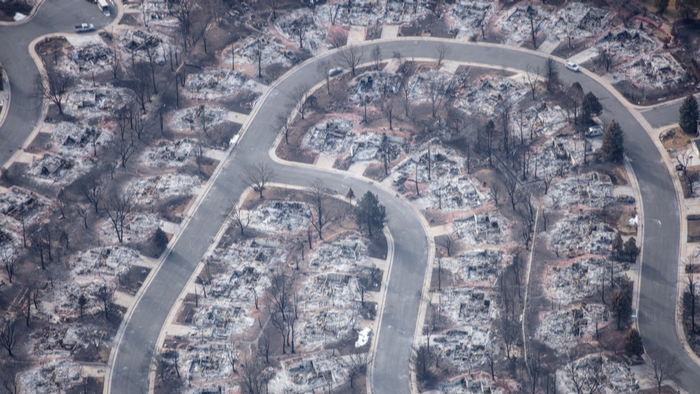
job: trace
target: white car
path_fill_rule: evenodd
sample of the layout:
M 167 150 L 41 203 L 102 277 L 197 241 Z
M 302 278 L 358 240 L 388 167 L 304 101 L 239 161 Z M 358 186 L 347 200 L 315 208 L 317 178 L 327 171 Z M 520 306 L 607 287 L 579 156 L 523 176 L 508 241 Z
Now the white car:
M 570 61 L 566 61 L 565 63 L 565 67 L 570 70 L 574 72 L 580 72 L 579 67 L 577 64 Z
M 343 71 L 343 69 L 339 67 L 338 68 L 334 68 L 329 71 L 329 76 L 332 77 L 333 77 L 342 73 Z

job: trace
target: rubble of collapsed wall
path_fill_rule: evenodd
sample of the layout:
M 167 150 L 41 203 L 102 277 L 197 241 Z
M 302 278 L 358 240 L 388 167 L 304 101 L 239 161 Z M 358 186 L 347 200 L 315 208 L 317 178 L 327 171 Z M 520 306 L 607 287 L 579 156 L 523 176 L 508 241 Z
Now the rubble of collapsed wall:
M 464 174 L 460 166 L 453 162 L 450 163 L 460 171 L 453 175 L 454 169 L 443 175 L 436 176 L 430 183 L 428 187 L 428 195 L 418 200 L 427 199 L 427 206 L 432 209 L 438 209 L 449 212 L 452 211 L 467 211 L 472 210 L 482 205 L 490 200 L 488 193 L 479 184 L 468 175 Z
M 313 126 L 308 130 L 303 139 L 300 146 L 317 152 L 328 153 L 342 153 L 349 152 L 353 141 L 355 120 L 350 118 L 335 118 L 323 121 Z
M 476 249 L 460 253 L 459 255 L 451 257 L 442 257 L 441 262 L 442 268 L 452 273 L 455 286 L 461 286 L 465 284 L 472 286 L 494 284 L 501 269 L 507 266 L 509 259 L 502 250 L 494 249 Z
M 399 91 L 401 87 L 401 76 L 397 74 L 383 71 L 370 71 L 357 76 L 350 83 L 349 91 L 352 92 L 348 101 L 359 106 L 366 102 L 376 105 L 380 105 L 386 98 L 392 95 L 396 95 Z M 416 83 L 416 81 L 410 82 L 408 83 Z
M 580 256 L 586 254 L 596 254 L 605 255 L 609 254 L 614 234 L 613 230 L 590 212 L 579 209 L 578 214 L 574 211 L 567 217 L 556 224 L 550 234 L 548 234 L 549 240 L 550 250 L 555 250 L 570 257 Z
M 489 344 L 496 341 L 496 334 L 489 327 L 479 326 L 464 325 L 435 335 L 431 338 L 431 345 L 439 349 L 439 353 L 444 359 L 449 360 L 451 366 L 459 373 L 467 372 L 480 366 L 484 366 L 486 362 L 485 352 Z M 489 346 L 489 350 L 494 351 L 498 354 L 498 346 Z
M 102 117 L 108 117 L 112 116 L 113 112 L 133 103 L 135 97 L 133 93 L 130 89 L 116 87 L 109 85 L 97 88 L 90 83 L 83 83 L 75 87 L 67 96 L 64 105 L 64 112 L 69 115 L 78 116 L 84 121 Z
M 558 304 L 567 305 L 575 301 L 591 296 L 600 289 L 600 285 L 610 281 L 610 269 L 613 268 L 613 277 L 618 277 L 621 273 L 621 269 L 620 265 L 604 258 L 598 257 L 585 257 L 577 259 L 563 266 L 556 265 L 551 267 L 546 275 L 544 288 L 548 298 Z
M 184 93 L 186 97 L 196 100 L 212 100 L 232 96 L 244 89 L 251 89 L 255 87 L 256 82 L 247 75 L 241 72 L 229 69 L 217 68 L 215 69 L 210 69 L 200 73 L 189 74 L 186 79 Z
M 635 58 L 643 54 L 651 53 L 660 47 L 660 43 L 656 39 L 649 36 L 646 32 L 635 29 L 623 29 L 617 32 L 610 31 L 596 42 L 595 47 L 599 53 L 606 50 L 610 51 L 611 55 L 625 60 Z
M 492 292 L 490 287 L 471 287 L 445 289 L 440 297 L 439 309 L 441 314 L 449 319 L 450 323 L 450 327 L 471 326 L 490 326 L 495 320 L 499 314 L 498 304 L 500 300 L 496 293 Z
M 131 58 L 145 62 L 149 62 L 148 52 L 151 51 L 153 58 L 153 62 L 159 64 L 164 64 L 168 59 L 166 58 L 165 41 L 168 37 L 163 34 L 151 34 L 140 29 L 126 29 L 117 40 L 122 54 L 127 55 Z
M 555 350 L 558 354 L 563 355 L 582 342 L 594 340 L 597 324 L 601 327 L 610 320 L 606 305 L 591 304 L 579 304 L 570 306 L 565 309 L 542 312 L 540 314 L 540 323 L 535 333 L 534 338 Z
M 154 214 L 136 213 L 131 216 L 124 227 L 124 242 L 131 243 L 139 243 L 147 240 L 159 226 L 159 221 L 158 216 Z M 114 245 L 119 243 L 112 223 L 108 221 L 104 221 L 100 228 L 101 242 L 108 245 Z
M 674 58 L 669 55 L 663 54 L 647 54 L 615 73 L 616 78 L 628 81 L 639 87 L 659 89 L 665 88 L 668 84 L 679 83 L 684 80 L 686 73 Z
M 542 144 L 534 147 L 535 153 L 531 159 L 530 169 L 534 171 L 536 169 L 536 175 L 540 177 L 547 175 L 558 177 L 562 177 L 567 176 L 574 167 L 583 163 L 584 150 L 583 140 L 576 138 L 571 135 L 560 135 L 555 136 Z
M 71 67 L 71 71 L 78 72 L 83 72 L 88 71 L 97 73 L 106 71 L 110 68 L 114 61 L 114 50 L 102 44 L 90 44 L 83 47 L 77 48 L 73 48 L 73 53 L 70 55 L 70 59 L 73 63 L 74 67 Z
M 310 225 L 311 209 L 308 204 L 301 202 L 277 201 L 267 201 L 249 213 L 251 220 L 250 227 L 263 232 L 272 233 L 289 233 L 293 234 L 305 229 Z
M 461 109 L 468 115 L 480 115 L 491 116 L 497 113 L 503 107 L 513 105 L 527 94 L 527 90 L 523 84 L 514 78 L 491 75 L 487 75 L 479 78 L 468 86 L 464 93 L 459 93 L 455 101 L 455 107 Z
M 520 136 L 521 126 L 523 139 L 529 138 L 530 135 L 537 136 L 552 136 L 563 129 L 568 123 L 565 111 L 558 105 L 549 104 L 544 101 L 540 102 L 528 108 L 522 109 L 522 118 L 520 108 L 512 112 L 511 118 L 514 123 L 514 133 Z
M 44 154 L 30 165 L 26 174 L 39 184 L 46 184 L 64 186 L 71 184 L 81 176 L 89 172 L 94 167 L 95 163 L 88 157 L 77 157 L 63 156 L 54 152 L 49 152 Z
M 330 387 L 337 387 L 341 386 L 347 382 L 349 378 L 348 372 L 350 361 L 347 356 L 343 357 L 328 355 L 312 355 L 312 356 L 300 358 L 294 358 L 283 362 L 280 368 L 269 383 L 268 388 L 270 392 L 287 394 L 294 392 L 314 392 L 326 390 Z
M 608 29 L 612 22 L 612 15 L 611 11 L 589 6 L 579 2 L 571 3 L 557 12 L 548 24 L 546 28 L 548 37 L 555 37 L 560 40 L 564 40 L 568 37 L 578 40 L 598 35 Z
M 440 91 L 442 94 L 443 89 L 449 85 L 452 75 L 448 73 L 439 70 L 427 69 L 422 70 L 418 69 L 410 78 L 406 83 L 406 87 L 409 91 L 409 96 L 412 101 L 416 103 L 421 103 L 428 102 L 430 98 L 431 85 L 433 81 L 437 83 L 439 87 L 445 86 Z
M 12 186 L 0 194 L 0 245 L 10 242 L 17 242 L 16 234 L 22 234 L 22 220 L 25 227 L 41 221 L 48 213 L 51 202 L 48 198 L 18 186 Z
M 613 194 L 614 187 L 609 176 L 595 172 L 589 173 L 557 179 L 551 185 L 547 194 L 544 199 L 548 206 L 554 209 L 572 209 L 581 206 L 588 208 L 601 208 L 606 204 L 616 200 Z
M 606 356 L 597 354 L 592 354 L 573 361 L 556 371 L 557 387 L 564 394 L 573 394 L 577 393 L 577 389 L 571 377 L 577 380 L 578 387 L 587 387 L 590 381 L 592 387 L 598 387 L 597 393 L 606 394 L 611 394 L 638 393 L 640 389 L 638 382 L 634 374 L 628 365 L 618 362 L 612 360 Z M 601 379 L 597 385 L 591 379 Z M 571 369 L 573 363 L 573 375 Z
M 113 134 L 101 128 L 89 127 L 81 123 L 61 122 L 51 126 L 50 132 L 53 143 L 51 147 L 43 147 L 56 151 L 60 156 L 77 157 L 85 156 L 93 153 L 96 147 L 106 146 L 113 138 Z
M 441 382 L 440 387 L 440 392 L 443 394 L 482 394 L 486 393 L 495 394 L 505 394 L 510 392 L 509 387 L 492 387 L 489 381 L 488 377 L 473 377 L 475 370 L 470 376 L 457 379 L 453 381 Z M 498 384 L 504 385 L 503 381 Z
M 454 234 L 466 245 L 470 247 L 497 246 L 501 245 L 510 241 L 509 222 L 495 210 L 489 212 L 481 214 L 475 214 L 466 217 L 455 219 L 452 224 Z
M 510 9 L 509 11 L 501 14 L 496 21 L 496 27 L 501 33 L 506 35 L 506 44 L 518 46 L 531 39 L 531 24 L 530 20 L 531 14 L 536 31 L 542 31 L 550 23 L 552 6 L 538 5 L 521 5 Z
M 282 35 L 294 45 L 298 47 L 299 43 L 299 32 L 302 31 L 303 41 L 303 48 L 308 50 L 314 56 L 322 53 L 333 47 L 327 40 L 327 29 L 322 25 L 319 22 L 312 12 L 307 8 L 295 10 L 275 21 L 275 26 Z
M 168 123 L 171 129 L 178 132 L 196 132 L 203 131 L 204 126 L 208 129 L 214 127 L 227 121 L 227 117 L 228 111 L 221 107 L 202 104 L 200 105 L 173 111 L 170 115 Z
M 70 388 L 82 383 L 81 374 L 82 370 L 82 366 L 71 360 L 52 360 L 44 364 L 38 365 L 21 374 L 20 379 L 21 387 L 27 392 L 38 394 L 57 394 L 66 392 Z
M 487 25 L 490 19 L 494 14 L 494 9 L 495 3 L 476 1 L 462 1 L 456 3 L 454 7 L 450 7 L 445 18 L 449 24 L 460 30 L 456 38 L 470 38 L 477 35 L 481 35 L 481 27 Z
M 290 67 L 299 61 L 294 53 L 286 48 L 277 38 L 259 37 L 250 36 L 249 38 L 245 39 L 241 48 L 235 50 L 236 56 L 236 63 L 244 65 L 254 65 L 257 67 L 258 61 L 257 52 L 259 47 L 262 52 L 262 58 L 265 64 L 280 64 L 284 67 Z
M 202 184 L 201 179 L 197 176 L 170 173 L 166 174 L 143 178 L 136 178 L 129 183 L 126 188 L 126 193 L 132 196 L 132 202 L 139 205 L 152 205 L 157 202 L 173 197 L 180 196 L 188 196 L 193 194 Z
M 180 167 L 185 166 L 191 162 L 194 155 L 192 153 L 198 141 L 190 138 L 186 138 L 172 141 L 170 140 L 161 140 L 144 152 L 140 160 L 149 167 L 154 168 Z

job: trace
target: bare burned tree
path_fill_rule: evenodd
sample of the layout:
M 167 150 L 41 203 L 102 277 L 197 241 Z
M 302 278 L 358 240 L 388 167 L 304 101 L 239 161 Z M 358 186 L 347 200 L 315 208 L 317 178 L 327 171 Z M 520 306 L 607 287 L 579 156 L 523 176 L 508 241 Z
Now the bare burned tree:
M 119 48 L 118 43 L 116 39 L 113 39 L 112 52 L 110 68 L 114 79 L 118 79 L 121 66 L 121 57 Z
M 410 113 L 412 105 L 412 99 L 410 95 L 410 91 L 408 90 L 407 86 L 403 86 L 403 87 L 400 92 L 399 99 L 400 103 L 404 110 L 405 116 L 410 119 Z
M 431 75 L 428 84 L 428 97 L 431 104 L 432 116 L 434 118 L 436 117 L 440 109 L 445 98 L 446 90 L 446 84 L 442 81 L 438 77 L 437 73 Z
M 245 394 L 263 394 L 266 390 L 266 381 L 264 371 L 265 367 L 261 362 L 256 359 L 243 360 L 240 376 L 242 382 L 241 386 Z
M 261 199 L 263 198 L 263 192 L 268 184 L 274 179 L 275 175 L 274 171 L 264 162 L 259 162 L 258 164 L 250 165 L 245 168 L 245 174 L 242 179 L 246 184 L 254 189 L 254 191 L 258 192 Z
M 257 62 L 258 66 L 258 77 L 262 79 L 262 58 L 264 57 L 263 48 L 264 50 L 263 44 L 264 46 L 263 40 L 259 37 L 252 48 L 253 49 L 252 56 L 253 54 L 253 59 Z
M 367 367 L 371 364 L 372 360 L 371 356 L 366 352 L 362 353 L 355 353 L 350 355 L 350 362 L 349 364 L 350 368 L 348 372 L 348 378 L 350 382 L 350 387 L 354 389 L 354 381 L 357 377 L 367 373 Z
M 562 86 L 561 80 L 559 74 L 558 65 L 556 61 L 551 58 L 547 58 L 544 68 L 547 81 L 547 90 L 550 92 L 555 92 L 560 90 Z
M 540 74 L 541 70 L 539 66 L 533 68 L 529 64 L 526 68 L 526 72 L 527 84 L 534 101 L 536 98 L 536 92 L 538 83 L 540 78 Z
M 311 105 L 313 101 L 311 93 L 311 86 L 305 82 L 300 85 L 296 86 L 289 96 L 295 103 L 296 107 L 299 112 L 301 119 L 305 119 L 306 110 L 307 111 Z
M 0 383 L 5 390 L 9 394 L 19 394 L 20 384 L 19 374 L 15 367 L 11 365 L 6 365 L 0 368 Z
M 435 51 L 435 57 L 437 61 L 436 69 L 439 69 L 442 65 L 442 63 L 445 58 L 446 57 L 450 55 L 451 51 L 446 44 L 442 43 L 440 43 L 436 46 Z
M 269 359 L 271 343 L 270 337 L 267 332 L 263 332 L 260 336 L 258 340 L 258 355 L 265 358 L 265 362 L 269 365 L 270 363 Z
M 104 208 L 115 232 L 119 243 L 122 243 L 124 238 L 124 230 L 128 221 L 128 219 L 131 214 L 133 207 L 131 196 L 127 194 L 111 196 L 105 204 Z
M 245 231 L 248 227 L 251 221 L 251 216 L 249 213 L 244 215 L 239 207 L 234 206 L 234 207 L 229 216 L 232 222 L 239 228 L 241 237 L 245 235 Z
M 120 165 L 122 168 L 126 168 L 126 165 L 129 159 L 132 157 L 136 150 L 136 147 L 134 137 L 134 133 L 130 130 L 124 137 L 117 140 L 116 144 L 118 149 L 118 153 L 120 158 Z
M 396 105 L 396 103 L 394 99 L 388 99 L 383 102 L 381 109 L 389 124 L 389 129 L 393 131 L 393 121 Z
M 12 280 L 15 275 L 17 267 L 17 257 L 16 253 L 10 247 L 5 247 L 0 250 L 0 261 L 2 261 L 5 270 L 8 277 L 9 284 L 13 284 Z
M 146 114 L 146 105 L 150 100 L 151 89 L 150 80 L 150 74 L 146 65 L 139 62 L 132 66 L 129 77 L 130 80 L 128 86 L 134 93 L 134 98 L 141 108 L 142 112 Z
M 15 329 L 15 321 L 12 319 L 6 319 L 3 324 L 0 328 L 0 344 L 8 353 L 9 357 L 14 358 L 15 356 L 13 352 L 14 349 L 17 344 L 17 337 Z
M 353 77 L 356 75 L 356 67 L 361 63 L 364 53 L 364 48 L 354 45 L 350 45 L 339 52 L 337 56 L 337 60 L 340 66 L 345 67 L 350 70 Z
M 74 81 L 73 77 L 69 74 L 52 66 L 46 66 L 46 79 L 45 82 L 41 75 L 38 76 L 36 82 L 37 97 L 48 100 L 56 105 L 60 114 L 63 114 L 63 104 L 69 90 L 73 85 Z
M 375 45 L 372 50 L 371 54 L 375 69 L 379 70 L 380 63 L 382 59 L 381 50 L 379 46 Z
M 330 72 L 332 67 L 330 61 L 326 59 L 322 59 L 317 64 L 317 72 L 323 75 L 326 82 L 327 92 L 330 96 L 331 92 L 331 79 Z
M 612 67 L 614 63 L 615 57 L 614 53 L 608 49 L 604 49 L 600 51 L 600 60 L 606 70 L 606 72 L 609 72 L 610 68 Z
M 444 249 L 447 254 L 448 257 L 451 257 L 451 252 L 455 245 L 454 241 L 453 236 L 452 234 L 447 234 L 444 236 L 440 237 L 437 243 Z
M 179 2 L 178 7 L 175 12 L 175 17 L 177 18 L 179 31 L 183 42 L 183 47 L 185 51 L 187 50 L 193 37 L 193 23 L 192 12 L 195 4 L 193 0 L 184 0 Z
M 652 378 L 657 387 L 657 393 L 662 394 L 662 385 L 664 381 L 675 379 L 682 369 L 679 365 L 677 358 L 664 349 L 657 349 L 649 352 L 648 353 L 653 373 Z
M 325 186 L 321 180 L 313 181 L 311 193 L 312 211 L 311 223 L 318 235 L 319 239 L 323 240 L 323 230 L 335 217 L 336 212 L 331 206 L 330 198 L 325 191 Z
M 105 318 L 105 319 L 109 321 L 109 313 L 111 309 L 114 299 L 114 289 L 108 287 L 107 285 L 103 284 L 99 288 L 95 295 L 96 298 L 100 301 Z

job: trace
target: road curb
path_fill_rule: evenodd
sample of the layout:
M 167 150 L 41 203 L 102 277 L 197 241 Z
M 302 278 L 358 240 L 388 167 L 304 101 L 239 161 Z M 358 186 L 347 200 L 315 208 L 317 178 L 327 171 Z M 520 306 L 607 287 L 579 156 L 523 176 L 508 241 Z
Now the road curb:
M 644 211 L 643 200 L 641 197 L 641 191 L 638 184 L 636 176 L 629 160 L 625 159 L 624 164 L 629 177 L 629 181 L 637 199 L 640 201 L 639 208 L 637 211 L 638 219 L 638 232 L 637 236 L 640 241 L 640 252 L 638 258 L 638 272 L 636 284 L 633 294 L 632 305 L 635 313 L 634 325 L 639 332 L 638 319 L 638 314 L 639 300 L 641 292 L 641 282 L 644 247 L 644 219 Z
M 15 26 L 27 23 L 28 22 L 32 19 L 37 12 L 41 5 L 43 5 L 43 4 L 45 0 L 38 0 L 37 4 L 33 7 L 32 11 L 23 19 L 19 21 L 8 22 L 6 21 L 0 22 L 0 26 Z
M 5 120 L 9 111 L 11 100 L 11 86 L 9 76 L 3 66 L 2 69 L 2 73 L 0 73 L 0 83 L 6 80 L 7 82 L 6 87 L 7 95 L 6 104 L 5 102 L 0 115 L 0 128 Z

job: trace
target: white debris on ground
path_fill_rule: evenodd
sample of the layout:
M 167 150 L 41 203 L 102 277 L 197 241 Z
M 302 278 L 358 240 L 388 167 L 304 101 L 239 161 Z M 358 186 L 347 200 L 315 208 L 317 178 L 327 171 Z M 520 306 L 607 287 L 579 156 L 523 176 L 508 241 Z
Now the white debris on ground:
M 567 176 L 573 165 L 583 164 L 583 140 L 574 138 L 566 135 L 557 135 L 549 141 L 535 147 L 537 153 L 535 156 L 536 163 L 532 164 L 536 167 L 538 177 L 549 175 L 560 177 Z
M 460 326 L 464 325 L 477 326 L 490 326 L 498 316 L 498 307 L 495 294 L 491 292 L 489 287 L 471 287 L 455 288 L 443 291 L 443 295 L 440 302 L 441 313 L 451 321 L 453 326 Z
M 310 225 L 311 211 L 307 203 L 299 202 L 276 201 L 267 201 L 249 213 L 251 220 L 250 227 L 260 231 L 271 233 L 296 233 L 307 228 Z
M 483 365 L 486 361 L 484 353 L 488 344 L 496 340 L 496 334 L 487 327 L 468 325 L 449 330 L 443 333 L 434 335 L 431 341 L 431 346 L 437 347 L 443 357 L 449 360 L 452 366 L 461 372 L 466 372 L 478 366 Z
M 82 382 L 81 376 L 82 366 L 71 360 L 52 360 L 34 367 L 21 374 L 19 380 L 24 391 L 36 394 L 56 394 L 63 393 L 70 388 Z
M 84 252 L 79 252 L 69 263 L 73 275 L 78 276 L 92 276 L 97 275 L 103 277 L 116 277 L 129 271 L 130 268 L 141 261 L 141 256 L 139 252 L 127 247 L 115 246 L 117 247 L 100 247 L 88 250 Z
M 543 287 L 548 294 L 548 298 L 560 304 L 567 305 L 574 301 L 583 299 L 592 295 L 599 290 L 599 286 L 604 283 L 609 282 L 610 276 L 610 262 L 606 259 L 597 257 L 589 258 L 578 259 L 563 267 L 553 266 L 546 276 L 546 285 Z M 614 274 L 619 272 L 619 268 L 617 264 L 613 264 Z
M 203 104 L 198 106 L 173 111 L 170 115 L 169 125 L 174 131 L 181 132 L 186 132 L 191 131 L 198 132 L 203 131 L 205 127 L 209 129 L 227 121 L 226 117 L 228 112 L 225 108 L 215 107 Z
M 168 173 L 151 177 L 137 178 L 131 181 L 126 188 L 126 193 L 132 196 L 132 201 L 137 204 L 142 205 L 150 205 L 169 198 L 179 196 L 191 196 L 201 184 L 200 177 L 181 174 Z
M 29 166 L 27 173 L 35 181 L 42 184 L 51 184 L 63 186 L 70 184 L 83 175 L 89 172 L 94 165 L 93 161 L 88 158 L 64 156 L 50 152 L 43 155 Z
M 590 208 L 596 207 L 599 208 L 610 202 L 615 200 L 613 193 L 614 186 L 607 175 L 603 175 L 596 172 L 589 173 L 558 179 L 552 183 L 547 194 L 544 199 L 551 208 L 558 209 L 576 208 L 580 205 Z
M 565 7 L 559 10 L 547 23 L 545 30 L 548 37 L 555 37 L 560 40 L 563 40 L 570 36 L 573 39 L 579 40 L 598 35 L 604 31 L 610 26 L 612 13 L 610 11 L 585 5 L 586 4 L 575 2 L 577 3 L 570 3 Z
M 550 239 L 550 250 L 556 250 L 569 256 L 579 256 L 585 254 L 609 254 L 614 234 L 613 230 L 602 222 L 589 212 L 585 211 L 581 212 L 577 215 L 574 213 L 563 220 L 558 222 L 548 236 Z
M 478 214 L 454 220 L 452 226 L 454 232 L 461 241 L 466 245 L 470 247 L 487 246 L 496 246 L 504 243 L 510 241 L 509 225 L 507 220 L 496 211 L 492 211 L 485 214 Z
M 574 361 L 561 368 L 556 371 L 557 386 L 563 394 L 575 394 L 577 391 L 571 375 L 570 367 L 573 362 L 574 368 L 574 376 L 578 383 L 579 387 L 588 385 L 587 380 L 604 378 L 599 383 L 599 388 L 598 392 L 602 394 L 611 394 L 638 393 L 640 388 L 634 375 L 629 366 L 618 362 L 613 361 L 607 357 L 596 354 L 592 354 Z
M 307 8 L 294 10 L 276 21 L 275 26 L 280 33 L 294 45 L 299 49 L 299 33 L 301 29 L 303 37 L 302 43 L 304 49 L 309 50 L 312 55 L 315 56 L 327 50 L 333 46 L 327 42 L 328 31 L 315 17 L 313 12 Z
M 251 36 L 244 40 L 243 48 L 235 49 L 236 57 L 236 63 L 244 65 L 255 65 L 257 69 L 258 59 L 256 55 L 259 46 L 262 51 L 262 58 L 265 64 L 280 64 L 285 67 L 290 67 L 298 60 L 297 57 L 275 38 L 270 39 L 266 37 L 258 38 Z M 261 40 L 260 45 L 257 41 Z M 230 58 L 230 50 L 229 55 Z
M 333 118 L 317 124 L 311 127 L 304 137 L 301 143 L 301 147 L 324 153 L 334 153 L 349 152 L 353 142 L 354 130 L 355 120 L 348 118 Z
M 615 74 L 617 78 L 629 81 L 635 85 L 640 87 L 651 88 L 665 88 L 668 84 L 681 82 L 684 78 L 685 72 L 675 59 L 669 55 L 663 54 L 646 55 L 626 66 Z
M 157 168 L 170 167 L 181 167 L 190 163 L 193 155 L 191 154 L 197 143 L 195 139 L 187 138 L 173 141 L 167 140 L 162 140 L 158 142 L 152 147 L 145 151 L 140 160 L 148 166 Z
M 506 35 L 506 44 L 518 46 L 524 42 L 530 39 L 531 31 L 530 14 L 533 14 L 533 22 L 536 29 L 544 28 L 548 24 L 551 17 L 551 7 L 547 7 L 539 5 L 522 5 L 512 8 L 507 12 L 502 13 L 498 18 L 496 22 L 496 26 L 499 31 Z
M 446 72 L 439 70 L 417 70 L 411 78 L 407 82 L 407 88 L 409 91 L 409 96 L 414 103 L 429 102 L 431 95 L 431 90 L 435 90 L 436 94 L 443 94 L 451 79 L 452 75 Z
M 610 51 L 610 55 L 616 57 L 618 64 L 622 58 L 626 60 L 650 53 L 657 49 L 661 45 L 656 40 L 643 31 L 632 29 L 623 29 L 615 33 L 609 32 L 595 43 L 595 48 L 599 53 L 605 50 Z
M 490 200 L 486 190 L 480 188 L 470 176 L 463 174 L 460 170 L 460 175 L 456 176 L 442 175 L 435 178 L 430 184 L 428 188 L 429 196 L 422 198 L 429 200 L 429 207 L 433 209 L 440 209 L 446 211 L 468 211 L 476 208 Z
M 608 314 L 607 307 L 603 305 L 591 304 L 580 304 L 564 310 L 549 311 L 540 313 L 540 323 L 535 333 L 534 338 L 539 341 L 556 350 L 558 354 L 566 354 L 566 352 L 579 344 L 583 341 L 591 340 L 594 338 L 596 329 L 596 322 L 601 326 L 608 321 Z
M 294 358 L 283 362 L 281 367 L 269 383 L 268 386 L 269 391 L 273 393 L 286 393 L 291 387 L 297 392 L 313 392 L 322 391 L 330 385 L 337 387 L 341 386 L 346 383 L 348 379 L 347 366 L 348 362 L 340 357 L 328 355 L 312 355 L 302 358 Z
M 453 275 L 454 283 L 457 287 L 463 284 L 478 285 L 483 285 L 494 284 L 501 269 L 507 265 L 507 259 L 504 255 L 503 251 L 496 249 L 476 249 L 470 251 L 464 252 L 457 256 L 449 257 L 444 257 L 441 259 L 442 269 L 449 270 Z
M 43 219 L 44 215 L 48 213 L 47 208 L 51 206 L 51 202 L 48 198 L 18 186 L 11 186 L 9 189 L 0 195 L 0 221 L 2 224 L 0 227 L 0 245 L 13 239 L 16 241 L 14 234 L 22 234 L 22 219 L 26 227 Z
M 98 41 L 94 41 L 84 46 L 74 46 L 72 52 L 69 56 L 72 63 L 71 71 L 78 72 L 90 71 L 91 72 L 100 73 L 109 70 L 111 71 L 111 65 L 114 64 L 114 53 L 113 49 Z
M 480 35 L 482 25 L 486 25 L 494 13 L 494 3 L 477 1 L 461 1 L 449 9 L 446 19 L 452 25 L 459 30 L 457 39 L 464 37 L 469 38 L 475 35 Z
M 351 93 L 349 101 L 359 106 L 366 102 L 381 105 L 386 98 L 397 94 L 401 86 L 401 76 L 396 74 L 383 71 L 373 71 L 365 73 L 354 78 L 350 83 L 349 89 Z M 416 81 L 412 81 L 411 83 L 416 83 Z
M 91 119 L 103 117 L 111 117 L 113 111 L 117 110 L 134 102 L 135 97 L 132 90 L 116 87 L 109 85 L 102 87 L 95 87 L 91 84 L 84 83 L 75 87 L 66 97 L 63 107 L 64 113 L 79 117 L 85 122 Z
M 312 253 L 308 257 L 310 269 L 325 273 L 329 270 L 347 273 L 355 271 L 359 265 L 367 265 L 367 246 L 365 242 L 358 233 L 353 232 L 346 235 L 343 239 L 330 243 L 325 243 L 314 249 Z
M 513 78 L 492 75 L 488 75 L 479 78 L 473 82 L 465 94 L 460 96 L 455 102 L 455 107 L 462 109 L 468 115 L 474 115 L 478 114 L 492 116 L 505 106 L 513 105 L 528 93 L 523 84 L 517 80 Z
M 201 73 L 189 74 L 186 80 L 184 93 L 188 98 L 198 100 L 217 99 L 234 95 L 247 86 L 249 89 L 254 82 L 246 74 L 228 69 L 217 68 L 219 69 L 210 69 Z
M 522 111 L 522 119 L 520 118 L 521 114 L 519 111 L 513 113 L 513 121 L 517 122 L 515 128 L 518 135 L 520 132 L 520 128 L 522 125 L 522 135 L 524 139 L 529 137 L 531 132 L 536 136 L 545 135 L 552 136 L 564 128 L 568 124 L 565 111 L 557 105 L 551 105 L 543 101 L 535 105 Z
M 86 127 L 80 124 L 65 122 L 61 122 L 54 125 L 50 125 L 50 133 L 53 140 L 53 145 L 58 153 L 63 156 L 69 156 L 76 157 L 88 155 L 93 153 L 96 146 L 99 147 L 105 146 L 108 142 L 112 140 L 112 134 L 101 129 L 92 127 Z
M 144 214 L 138 213 L 131 216 L 127 221 L 127 223 L 124 228 L 124 242 L 131 243 L 135 243 L 142 242 L 148 239 L 159 226 L 159 220 L 157 215 L 153 214 Z M 111 222 L 105 221 L 100 228 L 101 232 L 101 243 L 112 245 L 118 244 L 118 240 L 113 226 Z

